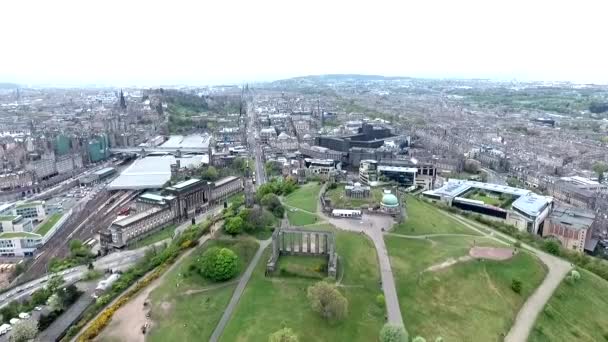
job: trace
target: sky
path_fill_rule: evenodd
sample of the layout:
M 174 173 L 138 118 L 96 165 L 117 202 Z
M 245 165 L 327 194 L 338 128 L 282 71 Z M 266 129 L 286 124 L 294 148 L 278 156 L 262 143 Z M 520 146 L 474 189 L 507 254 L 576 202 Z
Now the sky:
M 441 78 L 488 78 L 504 80 L 565 80 L 580 83 L 608 83 L 608 29 L 605 23 L 608 1 L 514 0 L 507 1 L 427 0 L 408 1 L 356 0 L 257 1 L 223 0 L 210 1 L 60 0 L 0 1 L 0 81 L 24 84 L 107 85 L 197 85 L 254 82 L 317 74 L 349 73 Z

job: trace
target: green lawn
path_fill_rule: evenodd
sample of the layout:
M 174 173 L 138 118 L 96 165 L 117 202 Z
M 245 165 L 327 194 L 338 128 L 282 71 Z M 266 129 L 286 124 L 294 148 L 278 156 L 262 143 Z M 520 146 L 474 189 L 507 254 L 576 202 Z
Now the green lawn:
M 244 270 L 258 248 L 258 243 L 249 237 L 231 240 L 212 240 L 207 242 L 166 276 L 162 284 L 151 292 L 151 317 L 154 322 L 153 327 L 145 340 L 150 341 L 166 342 L 177 341 L 204 341 L 208 340 L 228 303 L 236 285 L 236 278 L 226 283 L 214 283 L 191 271 L 190 267 L 206 249 L 213 246 L 228 247 L 235 251 L 239 256 L 240 272 Z
M 346 209 L 349 208 L 360 208 L 363 206 L 370 206 L 379 205 L 382 199 L 383 193 L 383 189 L 379 187 L 372 188 L 370 197 L 366 198 L 350 198 L 346 196 L 344 188 L 344 184 L 338 184 L 337 188 L 326 191 L 326 196 L 330 199 L 333 207 Z
M 165 239 L 169 239 L 173 238 L 174 232 L 178 225 L 172 224 L 140 240 L 128 246 L 128 249 L 135 249 L 150 245 Z
M 395 233 L 410 235 L 441 234 L 452 233 L 478 235 L 476 231 L 468 228 L 461 223 L 445 215 L 437 208 L 432 205 L 412 196 L 406 196 L 406 207 L 407 217 L 404 223 L 396 224 L 393 231 Z
M 306 225 L 316 223 L 318 220 L 318 216 L 296 209 L 293 211 L 294 209 L 287 207 L 287 216 L 289 221 L 291 225 L 298 226 Z
M 35 233 L 39 234 L 43 236 L 56 224 L 63 215 L 62 213 L 55 213 L 48 217 L 47 220 L 42 223 L 36 228 Z
M 585 341 L 608 341 L 608 282 L 589 272 L 579 269 L 582 278 L 573 285 L 564 280 L 539 316 L 528 340 L 532 342 Z
M 302 341 L 376 341 L 380 329 L 384 322 L 384 309 L 379 307 L 375 301 L 376 296 L 382 292 L 379 286 L 379 272 L 375 250 L 371 242 L 361 235 L 344 232 L 337 232 L 337 248 L 344 273 L 340 290 L 349 300 L 348 318 L 342 322 L 331 324 L 320 318 L 310 307 L 306 295 L 307 288 L 317 280 L 303 278 L 278 276 L 265 277 L 264 274 L 269 251 L 267 251 L 258 265 L 221 339 L 223 341 L 268 341 L 268 335 L 284 326 L 292 328 Z M 331 229 L 326 225 L 320 225 L 317 229 Z
M 541 282 L 546 272 L 541 263 L 534 257 L 524 252 L 520 253 L 510 260 L 502 262 L 494 261 L 471 261 L 459 263 L 434 272 L 422 272 L 430 266 L 441 263 L 449 259 L 467 255 L 470 247 L 474 244 L 478 245 L 503 246 L 492 240 L 481 237 L 438 237 L 431 240 L 416 240 L 390 236 L 385 238 L 396 282 L 400 305 L 406 327 L 412 336 L 420 335 L 430 341 L 440 336 L 446 341 L 502 341 L 501 334 L 508 332 L 519 309 L 525 300 Z M 513 277 L 523 281 L 522 295 L 515 294 L 510 287 Z
M 311 182 L 302 186 L 298 189 L 286 197 L 284 201 L 287 205 L 305 210 L 311 212 L 316 212 L 317 208 L 317 203 L 319 200 L 319 192 L 321 187 L 322 186 L 315 182 Z
M 279 259 L 278 267 L 280 276 L 289 277 L 301 277 L 317 279 L 322 279 L 327 277 L 327 270 L 326 266 L 328 261 L 326 257 L 311 257 L 289 256 L 284 256 Z

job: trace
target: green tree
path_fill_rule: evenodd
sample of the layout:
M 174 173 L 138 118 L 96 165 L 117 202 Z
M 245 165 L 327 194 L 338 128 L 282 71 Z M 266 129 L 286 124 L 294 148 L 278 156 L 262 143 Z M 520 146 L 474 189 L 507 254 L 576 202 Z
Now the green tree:
M 56 292 L 64 283 L 65 282 L 62 276 L 57 274 L 53 274 L 55 275 L 51 276 L 47 283 L 46 288 L 50 293 Z
M 285 327 L 273 333 L 269 336 L 269 342 L 298 342 L 299 340 L 297 336 L 293 331 L 292 329 Z
M 552 239 L 549 240 L 546 240 L 543 245 L 543 249 L 547 252 L 556 256 L 560 254 L 560 243 Z
M 594 164 L 592 168 L 594 172 L 598 175 L 598 182 L 602 183 L 604 179 L 604 175 L 608 170 L 608 164 L 602 162 L 598 162 Z
M 63 302 L 57 293 L 55 293 L 49 297 L 47 303 L 48 306 L 50 307 L 51 311 L 62 311 L 64 308 Z
M 279 199 L 275 194 L 269 193 L 264 196 L 261 201 L 261 204 L 269 210 L 274 216 L 278 218 L 282 218 L 284 215 L 284 208 Z
M 70 252 L 74 253 L 76 251 L 83 248 L 84 246 L 83 242 L 82 241 L 77 239 L 72 239 L 74 240 L 70 240 L 69 245 Z
M 348 301 L 338 290 L 336 286 L 324 281 L 322 281 L 308 287 L 307 293 L 312 309 L 324 318 L 328 320 L 342 320 L 347 316 L 348 310 Z
M 219 178 L 219 174 L 216 168 L 212 166 L 210 166 L 206 168 L 201 172 L 201 178 L 204 180 L 210 181 L 214 181 L 218 179 Z
M 22 320 L 12 326 L 11 335 L 11 341 L 18 342 L 23 342 L 31 340 L 35 338 L 38 332 L 38 321 L 31 319 Z
M 211 247 L 203 255 L 201 259 L 201 264 L 200 271 L 203 276 L 214 281 L 221 281 L 229 279 L 235 276 L 238 271 L 238 256 L 231 250 L 227 248 Z
M 241 217 L 237 216 L 228 219 L 226 224 L 225 225 L 224 230 L 229 234 L 234 236 L 235 235 L 239 234 L 243 231 L 245 227 L 245 223 Z
M 34 305 L 41 305 L 45 304 L 49 297 L 51 293 L 50 291 L 45 288 L 40 288 L 32 293 L 31 299 L 31 303 Z
M 413 338 L 412 341 L 413 342 L 426 342 L 426 339 L 421 336 L 417 336 Z
M 381 330 L 379 338 L 380 342 L 408 342 L 408 335 L 404 327 L 395 325 L 389 323 L 385 323 Z

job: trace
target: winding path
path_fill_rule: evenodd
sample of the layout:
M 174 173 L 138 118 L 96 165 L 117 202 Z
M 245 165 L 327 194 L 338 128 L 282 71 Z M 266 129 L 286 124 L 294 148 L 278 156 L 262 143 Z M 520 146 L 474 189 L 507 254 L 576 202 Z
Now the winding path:
M 239 280 L 238 284 L 220 320 L 214 330 L 209 341 L 214 342 L 218 341 L 234 311 L 247 284 L 264 251 L 270 244 L 272 240 L 268 238 L 267 240 L 261 241 L 258 250 L 250 262 L 245 272 Z
M 522 244 L 522 248 L 528 250 L 537 256 L 548 268 L 548 273 L 541 284 L 526 301 L 519 311 L 511 328 L 504 340 L 506 342 L 517 342 L 526 341 L 533 327 L 538 316 L 543 309 L 550 298 L 563 279 L 571 269 L 572 265 L 564 260 L 539 250 L 527 244 Z M 514 243 L 516 239 L 490 228 L 493 234 L 489 234 L 481 229 L 481 225 L 464 219 L 458 216 L 448 213 L 442 211 L 442 214 L 446 215 L 460 222 L 471 229 L 479 232 L 485 236 L 504 243 L 504 240 L 510 241 Z M 499 235 L 502 239 L 497 238 L 493 235 Z M 484 226 L 483 229 L 488 229 Z

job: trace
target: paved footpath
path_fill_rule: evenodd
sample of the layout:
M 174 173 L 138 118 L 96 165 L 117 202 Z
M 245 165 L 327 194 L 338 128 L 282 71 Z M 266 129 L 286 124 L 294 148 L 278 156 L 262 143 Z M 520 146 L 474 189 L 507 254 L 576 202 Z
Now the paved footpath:
M 572 267 L 570 263 L 562 259 L 546 253 L 526 244 L 522 244 L 522 247 L 528 250 L 538 257 L 548 268 L 548 273 L 541 284 L 526 301 L 519 311 L 511 328 L 504 340 L 506 342 L 517 342 L 526 341 L 533 327 L 538 316 L 556 289 Z M 498 241 L 505 242 L 479 229 L 480 225 L 457 216 L 447 213 L 442 213 L 451 217 L 462 223 L 468 227 L 486 236 L 494 239 Z M 514 238 L 496 231 L 492 230 L 494 235 L 498 235 L 507 240 L 515 242 Z
M 234 311 L 247 284 L 264 251 L 270 244 L 272 240 L 268 239 L 261 242 L 258 250 L 249 264 L 244 274 L 240 279 L 228 305 L 212 334 L 210 340 L 212 342 L 218 341 Z

